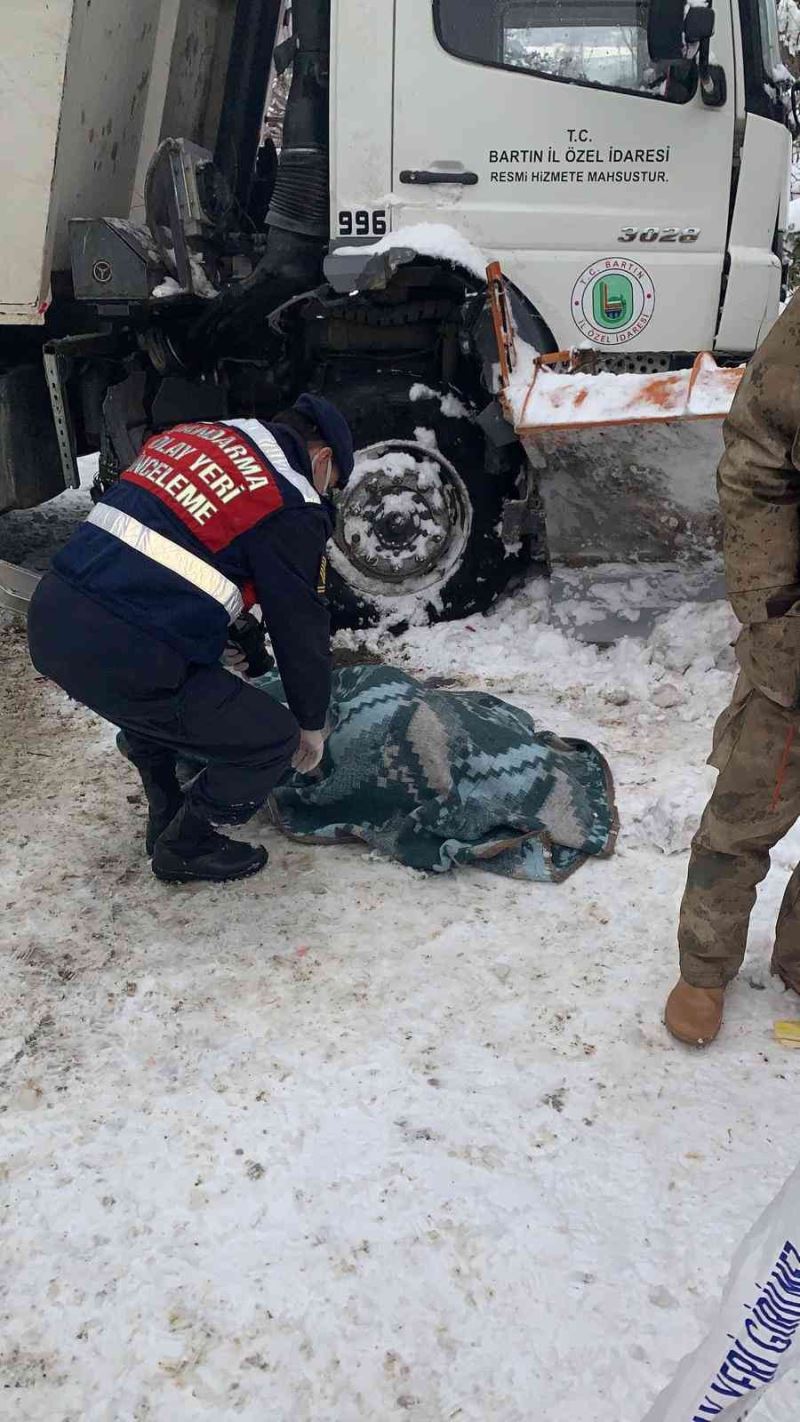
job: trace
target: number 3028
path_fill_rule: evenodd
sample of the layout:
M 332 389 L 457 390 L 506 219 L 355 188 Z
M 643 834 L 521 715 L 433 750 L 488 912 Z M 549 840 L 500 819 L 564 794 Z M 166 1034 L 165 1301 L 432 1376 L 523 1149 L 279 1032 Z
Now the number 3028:
M 387 214 L 385 208 L 375 210 L 343 210 L 338 213 L 339 235 L 347 237 L 352 236 L 384 236 L 387 232 Z
M 669 243 L 673 242 L 688 243 L 696 242 L 700 236 L 700 229 L 695 227 L 657 227 L 653 226 L 644 228 L 630 226 L 621 228 L 617 241 L 624 243 L 632 243 L 638 241 L 642 243 Z

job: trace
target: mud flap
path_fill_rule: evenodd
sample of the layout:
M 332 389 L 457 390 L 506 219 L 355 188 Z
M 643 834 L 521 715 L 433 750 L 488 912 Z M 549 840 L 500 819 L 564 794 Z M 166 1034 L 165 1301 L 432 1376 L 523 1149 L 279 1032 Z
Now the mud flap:
M 686 601 L 709 601 L 725 596 L 721 551 L 721 519 L 716 490 L 716 471 L 722 451 L 721 420 L 543 432 L 523 441 L 536 476 L 545 521 L 554 620 L 583 641 L 608 643 L 625 636 L 647 637 L 658 617 Z
M 26 615 L 28 606 L 34 591 L 40 580 L 40 575 L 0 559 L 0 608 L 18 614 Z
M 0 511 L 32 507 L 62 492 L 65 485 L 45 374 L 41 364 L 16 366 L 0 375 Z

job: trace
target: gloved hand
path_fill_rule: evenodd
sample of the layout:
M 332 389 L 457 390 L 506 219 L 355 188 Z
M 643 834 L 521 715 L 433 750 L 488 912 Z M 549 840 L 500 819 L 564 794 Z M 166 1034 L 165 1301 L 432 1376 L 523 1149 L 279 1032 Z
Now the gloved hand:
M 248 658 L 243 651 L 232 643 L 228 642 L 222 655 L 222 665 L 229 671 L 243 678 L 248 674 Z
M 243 668 L 233 666 L 232 668 L 251 678 L 261 677 L 273 669 L 274 662 L 266 647 L 264 624 L 256 619 L 251 613 L 245 612 L 230 626 L 228 634 L 228 642 L 239 649 L 244 655 L 245 661 Z
M 307 774 L 314 770 L 319 764 L 323 755 L 325 736 L 324 731 L 311 731 L 301 729 L 300 744 L 292 759 L 292 767 L 301 774 Z

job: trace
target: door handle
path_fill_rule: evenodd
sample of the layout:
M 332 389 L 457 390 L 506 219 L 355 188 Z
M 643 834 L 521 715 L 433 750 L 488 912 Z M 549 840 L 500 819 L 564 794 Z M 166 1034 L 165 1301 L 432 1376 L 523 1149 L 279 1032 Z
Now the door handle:
M 470 171 L 456 170 L 404 170 L 400 172 L 399 179 L 402 184 L 414 185 L 453 184 L 467 186 L 475 186 L 479 181 L 478 174 Z

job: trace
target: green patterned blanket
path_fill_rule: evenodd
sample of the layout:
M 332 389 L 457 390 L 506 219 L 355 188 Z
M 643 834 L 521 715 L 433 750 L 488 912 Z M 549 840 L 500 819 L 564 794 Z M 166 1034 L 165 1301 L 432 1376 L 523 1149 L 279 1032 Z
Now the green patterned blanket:
M 359 665 L 335 671 L 330 718 L 331 730 L 320 770 L 312 777 L 294 776 L 276 789 L 271 807 L 276 825 L 291 837 L 325 844 L 355 839 L 416 869 L 441 872 L 470 863 L 512 877 L 557 883 L 590 857 L 612 853 L 617 825 L 612 778 L 605 760 L 592 745 L 538 730 L 529 714 L 486 693 L 433 690 L 399 670 L 383 665 Z M 256 683 L 262 689 L 282 698 L 280 683 L 272 674 Z

